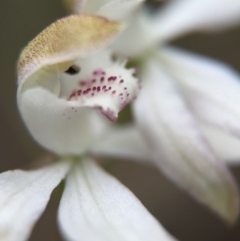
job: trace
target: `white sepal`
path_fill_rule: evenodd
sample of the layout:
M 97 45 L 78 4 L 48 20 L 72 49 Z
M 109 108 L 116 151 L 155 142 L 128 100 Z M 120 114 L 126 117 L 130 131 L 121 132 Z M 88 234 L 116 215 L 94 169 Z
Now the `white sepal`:
M 9 171 L 0 174 L 0 241 L 23 241 L 27 240 L 35 224 L 44 210 L 47 204 L 53 190 L 65 176 L 69 168 L 69 163 L 61 162 L 38 170 L 30 171 L 23 171 L 19 170 Z
M 178 82 L 177 82 L 184 93 L 189 106 L 195 115 L 202 121 L 206 123 L 217 127 L 240 138 L 240 76 L 235 71 L 225 64 L 200 56 L 180 50 L 176 48 L 164 47 L 159 53 L 160 58 L 168 70 Z
M 240 140 L 216 128 L 213 128 L 209 126 L 203 125 L 201 128 L 205 136 L 213 148 L 216 153 L 228 164 L 232 165 L 233 166 L 237 165 L 236 166 L 240 164 Z
M 160 66 L 160 63 L 155 60 L 147 62 L 142 78 L 146 81 L 135 103 L 135 112 L 136 120 L 144 135 L 149 145 L 153 159 L 158 167 L 171 179 L 178 185 L 186 190 L 198 200 L 207 205 L 214 210 L 221 216 L 230 222 L 234 221 L 238 215 L 239 201 L 238 191 L 232 178 L 226 167 L 216 154 L 212 150 L 210 146 L 199 130 L 197 123 L 181 97 L 173 81 Z
M 61 230 L 67 240 L 78 241 L 124 241 L 146 241 L 150 240 L 159 241 L 171 241 L 176 240 L 168 234 L 144 207 L 136 197 L 125 187 L 121 183 L 98 167 L 91 159 L 85 159 L 75 166 L 69 174 L 67 180 L 66 186 L 61 200 L 58 219 Z
M 155 29 L 156 35 L 160 41 L 168 41 L 172 39 L 192 31 L 208 31 L 215 32 L 235 25 L 240 22 L 240 0 L 232 0 L 228 1 L 222 0 L 173 0 L 168 2 L 164 8 L 160 10 L 153 20 L 153 28 Z

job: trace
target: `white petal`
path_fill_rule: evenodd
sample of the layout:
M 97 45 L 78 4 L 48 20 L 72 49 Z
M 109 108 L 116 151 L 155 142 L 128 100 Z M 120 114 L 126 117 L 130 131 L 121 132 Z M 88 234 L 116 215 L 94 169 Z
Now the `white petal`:
M 96 110 L 85 107 L 80 107 L 73 102 L 60 99 L 45 89 L 38 87 L 26 90 L 20 95 L 18 95 L 18 104 L 22 117 L 34 139 L 45 148 L 62 155 L 71 154 L 80 154 L 88 150 L 94 143 L 97 139 L 104 131 L 107 124 L 103 117 L 96 112 Z
M 239 165 L 240 163 L 240 140 L 229 135 L 220 130 L 203 125 L 201 129 L 215 151 L 215 152 L 219 154 L 222 159 L 228 164 L 233 165 Z
M 189 105 L 194 113 L 196 114 L 199 119 L 209 124 L 214 125 L 240 138 L 240 76 L 233 70 L 229 67 L 223 64 L 204 57 L 199 56 L 172 48 L 164 48 L 160 53 L 160 57 L 164 62 L 169 70 L 179 82 L 187 98 Z
M 126 126 L 116 127 L 114 128 L 113 126 L 106 130 L 104 134 L 104 138 L 99 138 L 102 140 L 98 142 L 92 147 L 91 152 L 98 155 L 105 156 L 111 156 L 121 158 L 131 159 L 141 161 L 145 161 L 149 159 L 150 155 L 148 152 L 148 149 L 144 139 L 136 125 L 128 125 Z
M 195 121 L 173 83 L 172 79 L 162 70 L 157 61 L 151 60 L 147 65 L 143 77 L 146 82 L 135 103 L 135 109 L 136 119 L 145 136 L 151 150 L 155 163 L 161 168 L 163 172 L 177 184 L 186 190 L 200 201 L 206 204 L 231 223 L 236 219 L 238 212 L 238 192 L 230 174 L 223 164 L 211 149 L 199 130 Z
M 0 175 L 0 241 L 22 241 L 27 240 L 36 222 L 46 207 L 52 191 L 64 177 L 69 168 L 69 163 L 62 162 L 34 171 L 22 171 L 18 170 L 5 172 Z
M 174 240 L 159 224 L 144 207 L 140 202 L 130 191 L 114 178 L 102 170 L 90 160 L 84 160 L 69 173 L 66 185 L 60 205 L 59 216 L 59 224 L 64 235 L 68 240 L 75 241 L 136 241 L 143 241 L 152 240 L 157 241 Z
M 201 30 L 208 31 L 218 31 L 225 28 L 230 26 L 235 25 L 240 22 L 240 0 L 232 0 L 228 1 L 224 0 L 173 0 L 169 1 L 165 8 L 158 12 L 158 16 L 154 20 L 154 25 L 157 34 L 160 40 L 164 41 L 172 39 L 180 35 L 182 35 L 188 32 Z

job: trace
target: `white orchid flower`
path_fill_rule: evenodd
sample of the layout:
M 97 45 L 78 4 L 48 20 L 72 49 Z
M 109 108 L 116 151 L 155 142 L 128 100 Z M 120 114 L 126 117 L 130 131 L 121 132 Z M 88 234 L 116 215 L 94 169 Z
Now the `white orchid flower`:
M 126 140 L 135 145 L 135 139 L 141 142 L 137 131 L 130 126 L 125 128 L 115 129 L 107 118 L 113 121 L 117 118 L 118 112 L 136 97 L 139 89 L 139 80 L 133 76 L 134 69 L 125 69 L 125 60 L 113 60 L 107 45 L 120 33 L 123 24 L 100 17 L 89 15 L 74 15 L 54 22 L 27 45 L 21 54 L 18 65 L 18 104 L 20 112 L 30 132 L 39 144 L 60 156 L 58 162 L 34 171 L 10 171 L 0 174 L 0 241 L 23 241 L 28 239 L 36 222 L 44 210 L 52 192 L 62 179 L 66 178 L 66 182 L 58 213 L 58 222 L 62 233 L 66 240 L 83 241 L 97 240 L 102 241 L 131 241 L 162 240 L 171 241 L 176 240 L 163 229 L 155 218 L 151 215 L 131 192 L 118 181 L 99 167 L 90 154 L 95 147 L 107 154 L 104 143 L 111 140 L 110 153 L 118 156 L 135 155 L 130 145 L 126 147 Z M 134 139 L 128 140 L 129 135 Z M 118 139 L 118 132 L 121 132 Z
M 148 154 L 143 150 L 141 159 L 152 159 L 156 165 L 173 181 L 201 202 L 209 206 L 230 223 L 235 221 L 239 211 L 239 195 L 233 178 L 223 163 L 223 159 L 240 159 L 240 142 L 234 137 L 239 137 L 240 123 L 239 95 L 240 91 L 240 79 L 238 74 L 228 66 L 210 59 L 199 56 L 164 45 L 165 42 L 190 31 L 218 31 L 237 24 L 240 20 L 240 3 L 236 0 L 228 2 L 221 0 L 169 0 L 162 9 L 151 15 L 146 11 L 142 1 L 132 0 L 103 0 L 99 1 L 83 0 L 69 0 L 65 2 L 69 8 L 78 13 L 93 13 L 114 20 L 124 20 L 128 26 L 111 45 L 111 49 L 120 56 L 128 56 L 134 63 L 138 63 L 139 71 L 138 76 L 142 80 L 143 88 L 133 106 L 135 117 L 139 130 L 146 141 L 148 148 Z M 126 13 L 123 18 L 121 14 L 127 6 L 135 11 L 130 15 Z M 142 149 L 135 146 L 140 155 Z
M 185 28 L 186 21 L 181 19 L 189 5 L 184 0 L 177 2 L 183 6 L 179 18 L 180 26 L 167 20 L 175 13 L 176 7 L 171 7 L 150 20 L 142 9 L 142 0 L 85 0 L 78 1 L 68 0 L 68 5 L 76 11 L 92 15 L 76 15 L 58 21 L 46 29 L 25 48 L 19 60 L 18 81 L 18 103 L 21 115 L 33 137 L 44 147 L 61 156 L 59 162 L 35 171 L 20 171 L 6 172 L 0 175 L 0 239 L 6 241 L 20 241 L 28 238 L 35 223 L 43 211 L 53 190 L 62 179 L 66 177 L 66 185 L 60 205 L 58 219 L 61 231 L 67 240 L 125 240 L 174 240 L 146 210 L 136 198 L 122 185 L 98 166 L 91 157 L 91 153 L 101 155 L 114 155 L 134 158 L 138 160 L 152 159 L 164 173 L 199 200 L 209 206 L 230 222 L 234 221 L 238 213 L 238 192 L 230 174 L 217 154 L 213 152 L 204 132 L 200 129 L 202 122 L 217 126 L 224 130 L 235 134 L 238 129 L 238 109 L 231 103 L 237 103 L 238 75 L 219 64 L 184 52 L 167 47 L 158 50 L 156 44 L 196 28 L 216 25 L 217 13 L 210 17 L 211 11 L 205 11 L 209 3 L 204 0 L 201 9 L 205 13 L 203 21 L 193 13 L 186 20 L 196 22 Z M 126 56 L 138 61 L 141 68 L 139 74 L 143 81 L 143 88 L 133 107 L 138 127 L 114 128 L 104 116 L 113 121 L 117 118 L 118 112 L 136 97 L 139 87 L 139 81 L 133 76 L 134 70 L 124 68 Z M 222 0 L 222 9 L 228 13 L 221 15 L 221 22 L 236 23 L 237 2 L 234 8 L 225 8 Z M 209 90 L 207 83 L 199 80 L 200 76 L 220 91 Z M 121 33 L 123 26 L 113 20 L 124 21 L 128 27 Z M 197 3 L 191 8 L 197 11 L 199 4 L 197 0 L 188 3 Z M 213 110 L 221 119 L 210 115 Z M 112 53 L 117 55 L 117 61 L 112 60 Z M 216 77 L 221 84 L 215 85 Z M 159 26 L 167 26 L 164 31 Z M 224 98 L 227 90 L 229 98 Z

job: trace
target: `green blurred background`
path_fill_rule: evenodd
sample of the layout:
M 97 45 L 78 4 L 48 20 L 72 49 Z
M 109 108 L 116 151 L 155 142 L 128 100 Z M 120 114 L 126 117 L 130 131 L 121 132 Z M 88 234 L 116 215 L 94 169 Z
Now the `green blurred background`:
M 16 62 L 21 49 L 34 37 L 43 29 L 52 22 L 66 14 L 60 0 L 21 0 L 17 1 L 9 0 L 0 0 L 0 27 L 1 31 L 0 64 L 1 68 L 0 97 L 0 171 L 18 168 L 29 168 L 31 162 L 38 159 L 45 153 L 32 139 L 26 130 L 19 116 L 16 106 Z M 143 203 L 175 237 L 182 241 L 240 241 L 240 221 L 233 227 L 228 227 L 216 216 L 207 209 L 198 204 L 177 188 L 157 171 L 152 168 L 138 165 L 134 163 L 120 162 L 115 161 L 113 167 L 112 172 L 127 186 L 132 190 Z M 221 34 L 212 36 L 207 36 L 194 34 L 180 39 L 174 42 L 174 44 L 193 51 L 211 56 L 228 63 L 240 71 L 240 56 L 239 52 L 240 34 L 240 27 Z M 34 230 L 30 240 L 35 241 L 46 240 L 44 241 L 61 240 L 56 224 L 56 212 L 59 198 L 57 189 L 53 194 L 47 209 Z M 234 167 L 232 171 L 236 178 L 240 187 L 240 168 Z

